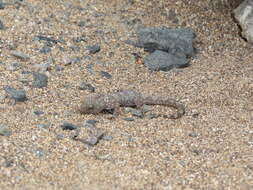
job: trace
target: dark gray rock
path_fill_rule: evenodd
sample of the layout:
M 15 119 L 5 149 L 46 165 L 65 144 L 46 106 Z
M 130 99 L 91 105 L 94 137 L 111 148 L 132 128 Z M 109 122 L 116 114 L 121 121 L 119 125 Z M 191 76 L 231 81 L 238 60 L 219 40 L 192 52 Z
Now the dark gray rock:
M 102 134 L 100 138 L 99 136 L 99 138 L 95 136 L 91 136 L 86 139 L 79 139 L 79 141 L 83 142 L 83 143 L 88 145 L 91 146 L 96 146 L 94 145 L 98 144 L 99 140 L 102 139 L 102 135 L 103 136 Z
M 128 107 L 127 107 L 124 109 L 126 113 L 130 113 L 133 115 L 131 116 L 135 116 L 138 117 L 143 118 L 143 116 L 144 116 L 142 111 L 134 108 Z
M 83 140 L 83 143 L 87 144 L 91 146 L 93 146 L 97 144 L 98 144 L 99 141 L 103 138 L 104 134 L 104 132 L 103 131 L 99 129 L 94 127 L 94 128 L 88 130 L 89 136 L 88 138 Z
M 51 124 L 36 124 L 36 127 L 43 129 L 48 129 L 50 125 Z
M 188 61 L 186 57 L 187 56 L 176 56 L 172 54 L 167 53 L 163 51 L 156 50 L 156 51 L 147 56 L 144 60 L 144 65 L 148 67 L 150 70 L 157 71 L 168 71 L 173 68 L 179 68 L 188 66 Z
M 194 32 L 190 29 L 172 29 L 164 27 L 148 27 L 146 28 L 142 28 L 137 32 L 138 38 L 138 40 L 137 45 L 144 48 L 146 50 L 151 53 L 155 51 L 156 50 L 160 50 L 168 52 L 176 55 L 180 54 L 179 55 L 183 54 L 187 56 L 191 56 L 194 54 L 193 41 L 193 40 L 195 36 Z
M 14 162 L 13 158 L 7 157 L 4 158 L 5 160 L 2 165 L 3 166 L 7 168 L 12 167 L 14 164 Z
M 167 18 L 175 24 L 178 24 L 179 20 L 177 17 L 177 15 L 175 9 L 173 9 L 173 8 L 169 10 L 167 14 Z
M 14 50 L 13 50 L 9 52 L 11 53 L 10 54 L 17 58 L 18 58 L 22 60 L 27 60 L 31 57 L 30 56 L 18 51 Z
M 128 121 L 135 121 L 135 119 L 131 117 L 126 117 L 128 118 L 123 118 L 123 120 Z
M 47 54 L 51 52 L 51 48 L 48 46 L 46 45 L 42 47 L 39 51 L 40 53 Z
M 94 54 L 100 51 L 100 46 L 97 44 L 93 45 L 87 46 L 86 47 L 90 54 Z
M 12 133 L 10 129 L 8 129 L 10 128 L 4 125 L 0 124 L 0 135 L 5 136 L 10 136 Z
M 103 135 L 102 139 L 108 141 L 112 140 L 113 138 L 113 136 L 109 135 Z
M 189 135 L 190 137 L 194 137 L 194 138 L 198 136 L 198 134 L 194 132 L 190 132 Z
M 153 113 L 148 113 L 146 116 L 147 119 L 153 119 L 158 117 L 158 115 Z
M 74 41 L 72 42 L 78 43 L 83 42 L 81 41 L 86 42 L 87 42 L 87 39 L 83 36 L 79 36 L 81 37 L 77 37 L 72 39 Z
M 60 65 L 56 65 L 55 68 L 56 71 L 61 71 L 65 69 Z
M 65 66 L 77 63 L 80 63 L 81 59 L 78 57 L 72 58 L 66 57 L 63 59 L 63 63 Z
M 37 71 L 44 72 L 49 70 L 50 68 L 50 63 L 43 63 L 39 64 L 35 64 L 34 67 Z
M 61 140 L 65 138 L 65 135 L 63 134 L 57 134 L 56 137 L 57 140 Z
M 87 64 L 85 67 L 87 71 L 88 72 L 93 75 L 96 74 L 96 73 L 93 68 L 94 67 L 94 63 L 89 63 L 91 64 Z
M 33 113 L 38 116 L 43 115 L 45 113 L 42 111 L 38 110 L 34 110 Z
M 10 98 L 13 99 L 18 102 L 23 102 L 27 100 L 26 94 L 24 90 L 18 90 L 9 86 L 5 86 L 7 87 L 4 87 L 4 89 Z
M 5 7 L 5 3 L 1 0 L 0 1 L 0 9 L 4 9 Z
M 11 63 L 6 66 L 6 70 L 11 71 L 18 71 L 16 70 L 20 69 L 21 66 L 19 66 L 21 65 L 15 62 L 14 62 L 12 63 Z
M 94 130 L 95 128 L 96 130 L 96 122 L 92 122 L 92 120 L 87 120 L 88 121 L 83 122 L 83 127 L 90 131 Z M 93 121 L 97 121 L 95 120 L 93 120 Z
M 5 28 L 3 23 L 0 19 L 0 30 L 3 30 Z
M 101 77 L 109 79 L 112 78 L 112 75 L 107 72 L 103 71 L 100 71 L 100 73 Z
M 48 80 L 48 79 L 47 75 L 35 72 L 33 74 L 33 84 L 32 82 L 33 87 L 38 88 L 42 88 L 47 86 Z
M 86 24 L 86 22 L 84 21 L 80 21 L 77 25 L 80 27 L 84 27 Z
M 95 88 L 90 84 L 83 82 L 81 82 L 80 86 L 79 84 L 79 89 L 82 90 L 87 90 L 91 92 L 95 92 Z
M 93 146 L 97 144 L 103 137 L 104 136 L 104 132 L 103 131 L 99 129 L 95 126 L 98 121 L 94 120 L 85 120 L 87 121 L 83 122 L 83 127 L 87 129 L 89 137 L 85 139 L 79 138 L 78 137 L 79 133 L 78 132 L 76 136 L 74 136 L 74 140 L 76 140 L 88 145 Z
M 73 45 L 69 47 L 71 50 L 71 51 L 78 52 L 80 51 L 80 47 L 78 46 Z
M 100 121 L 96 120 L 88 120 L 84 123 L 86 123 L 94 125 Z
M 39 36 L 35 36 L 34 39 L 35 40 L 41 41 L 45 41 L 47 43 L 52 44 L 56 44 L 61 41 L 57 40 L 56 40 L 50 37 L 43 36 L 37 35 Z
M 239 24 L 242 30 L 242 35 L 249 43 L 253 44 L 253 0 L 245 0 L 232 12 L 234 12 L 234 16 L 236 20 Z
M 78 128 L 77 126 L 68 122 L 64 122 L 60 127 L 63 129 L 61 130 L 74 130 Z

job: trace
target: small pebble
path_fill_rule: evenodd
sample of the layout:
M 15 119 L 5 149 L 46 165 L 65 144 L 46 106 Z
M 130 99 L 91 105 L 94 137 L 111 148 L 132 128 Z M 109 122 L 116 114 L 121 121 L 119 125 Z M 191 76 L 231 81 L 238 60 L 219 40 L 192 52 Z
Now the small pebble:
M 50 68 L 50 64 L 48 63 L 42 63 L 40 64 L 35 64 L 34 67 L 37 71 L 44 72 L 48 71 Z
M 171 20 L 174 24 L 178 24 L 179 20 L 177 17 L 177 15 L 175 9 L 170 9 L 168 12 L 167 16 L 169 20 Z
M 73 45 L 69 47 L 71 50 L 75 52 L 79 52 L 80 51 L 80 47 L 78 46 Z
M 56 65 L 55 68 L 56 71 L 61 71 L 65 69 L 61 66 L 59 65 Z
M 87 129 L 88 130 L 92 131 L 92 130 L 96 129 L 95 124 L 96 123 L 92 124 L 94 123 L 90 123 L 84 122 L 83 125 L 83 127 Z
M 84 27 L 85 25 L 85 21 L 80 21 L 78 24 L 79 27 Z
M 55 44 L 60 41 L 54 39 L 50 37 L 41 36 L 37 36 L 33 39 L 40 41 L 45 41 L 51 43 L 55 43 Z
M 94 129 L 96 130 L 93 130 L 87 140 L 84 140 L 84 144 L 85 143 L 92 146 L 96 145 L 103 137 L 104 135 L 104 133 L 98 129 Z
M 0 9 L 4 9 L 5 7 L 5 5 L 2 0 L 0 0 Z
M 46 129 L 51 125 L 47 124 L 37 124 L 36 127 L 44 129 Z
M 7 126 L 3 125 L 0 124 L 0 135 L 5 136 L 9 136 L 13 133 L 11 131 Z
M 147 119 L 153 119 L 159 117 L 157 115 L 152 113 L 148 113 L 146 116 Z
M 123 120 L 128 121 L 134 121 L 135 119 L 131 117 L 126 117 L 128 118 L 123 118 Z
M 86 37 L 80 36 L 82 37 L 78 37 L 71 39 L 74 41 L 72 42 L 78 43 L 84 41 L 84 42 L 88 41 L 84 38 Z
M 104 135 L 102 138 L 103 140 L 110 141 L 114 138 L 113 137 L 109 135 Z
M 6 70 L 11 71 L 17 71 L 20 67 L 20 65 L 19 64 L 14 62 L 15 63 L 11 63 L 6 66 Z
M 13 99 L 18 102 L 23 102 L 27 100 L 26 94 L 24 90 L 18 90 L 14 88 L 7 86 L 5 87 L 4 88 L 4 89 L 10 98 Z
M 61 140 L 65 138 L 64 134 L 57 134 L 56 137 L 56 139 Z
M 43 115 L 44 113 L 45 112 L 38 110 L 36 110 L 32 112 L 35 113 L 33 114 L 40 116 L 38 115 Z
M 86 66 L 86 70 L 91 74 L 95 74 L 96 73 L 93 69 L 94 65 L 92 62 L 91 64 L 87 64 Z
M 90 54 L 94 54 L 100 51 L 100 47 L 97 43 L 96 45 L 86 46 L 86 47 Z
M 78 63 L 82 60 L 78 57 L 74 58 L 65 57 L 63 60 L 63 63 L 65 66 L 70 65 L 76 63 Z
M 200 114 L 198 110 L 195 109 L 194 108 L 191 112 L 192 117 L 197 118 Z
M 88 145 L 92 146 L 96 145 L 99 141 L 99 139 L 97 137 L 93 136 L 92 137 L 88 137 L 88 139 L 81 140 L 83 141 L 82 142 Z
M 36 156 L 39 157 L 40 157 L 44 156 L 44 151 L 41 149 L 37 149 L 35 152 Z
M 124 110 L 128 113 L 130 113 L 134 116 L 142 118 L 143 116 L 143 112 L 140 110 L 134 108 L 128 107 L 127 106 Z
M 65 122 L 60 126 L 62 129 L 63 130 L 74 130 L 78 128 L 76 125 L 66 122 Z
M 107 72 L 103 71 L 100 71 L 100 73 L 101 77 L 109 79 L 112 78 L 112 75 Z
M 33 87 L 38 88 L 42 88 L 47 86 L 48 80 L 48 79 L 47 75 L 35 72 L 33 74 L 33 84 L 32 82 Z
M 129 137 L 128 135 L 128 142 L 132 143 L 133 142 L 135 141 L 135 138 L 130 135 Z
M 13 166 L 14 162 L 14 160 L 13 160 L 9 158 L 10 159 L 6 158 L 5 159 L 5 160 L 3 164 L 3 166 L 7 168 Z
M 62 61 L 62 62 L 64 65 L 68 65 L 72 64 L 72 59 L 68 57 L 64 57 Z
M 39 52 L 45 54 L 47 54 L 51 52 L 51 48 L 48 46 L 46 45 L 40 49 Z
M 81 82 L 80 86 L 79 84 L 79 89 L 82 90 L 87 90 L 91 92 L 95 92 L 95 88 L 90 84 L 83 82 Z
M 14 50 L 10 51 L 10 54 L 13 55 L 13 56 L 18 58 L 22 60 L 27 60 L 31 57 L 30 56 L 21 52 Z
M 198 136 L 197 133 L 193 132 L 189 133 L 189 136 L 192 137 L 197 137 Z
M 5 28 L 3 23 L 0 19 L 0 30 L 3 30 Z
M 100 121 L 94 120 L 88 120 L 84 122 L 90 124 L 94 125 Z

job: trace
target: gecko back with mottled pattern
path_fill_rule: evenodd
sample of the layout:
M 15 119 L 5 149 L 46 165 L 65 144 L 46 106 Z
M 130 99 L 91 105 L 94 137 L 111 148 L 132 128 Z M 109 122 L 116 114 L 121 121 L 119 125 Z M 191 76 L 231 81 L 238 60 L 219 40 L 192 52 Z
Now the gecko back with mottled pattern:
M 149 96 L 143 95 L 137 92 L 128 90 L 123 90 L 117 92 L 105 94 L 92 94 L 85 97 L 84 98 L 80 107 L 79 110 L 82 114 L 96 114 L 101 112 L 104 110 L 112 110 L 112 108 L 115 112 L 119 112 L 119 108 L 122 107 L 131 107 L 135 106 L 135 107 L 139 108 L 144 105 L 162 105 L 172 107 L 176 109 L 177 109 L 177 113 L 174 115 L 167 116 L 161 115 L 167 118 L 175 119 L 179 118 L 183 116 L 185 112 L 185 108 L 184 105 L 171 98 L 164 96 Z

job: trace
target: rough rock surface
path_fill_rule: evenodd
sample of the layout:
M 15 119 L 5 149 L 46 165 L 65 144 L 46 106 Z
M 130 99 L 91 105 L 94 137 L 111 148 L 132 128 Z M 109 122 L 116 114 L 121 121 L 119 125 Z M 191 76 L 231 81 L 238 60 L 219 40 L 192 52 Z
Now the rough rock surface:
M 179 68 L 188 66 L 188 60 L 187 60 L 185 55 L 183 53 L 181 56 L 177 56 L 171 53 L 163 52 L 165 51 L 156 50 L 156 51 L 145 57 L 144 62 L 145 66 L 147 66 L 150 70 L 155 71 L 168 71 L 172 69 L 173 68 Z
M 155 51 L 155 50 L 159 50 L 174 54 L 179 54 L 179 55 L 183 54 L 187 56 L 192 56 L 194 53 L 193 44 L 193 40 L 195 36 L 194 32 L 190 29 L 173 29 L 162 27 L 146 27 L 138 30 L 138 45 L 144 48 L 150 52 L 151 53 Z
M 235 18 L 238 22 L 241 27 L 242 31 L 242 35 L 249 43 L 253 44 L 253 0 L 244 0 L 234 11 L 234 16 Z

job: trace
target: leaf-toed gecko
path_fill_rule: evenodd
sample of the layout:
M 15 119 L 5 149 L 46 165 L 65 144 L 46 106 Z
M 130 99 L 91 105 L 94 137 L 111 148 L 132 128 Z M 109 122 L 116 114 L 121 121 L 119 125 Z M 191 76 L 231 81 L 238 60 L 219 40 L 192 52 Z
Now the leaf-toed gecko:
M 113 110 L 114 114 L 118 114 L 120 111 L 120 107 L 135 107 L 140 108 L 144 105 L 162 105 L 172 107 L 177 109 L 177 110 L 176 114 L 167 116 L 163 116 L 171 119 L 176 119 L 181 117 L 185 114 L 185 109 L 184 105 L 178 102 L 174 99 L 170 98 L 166 96 L 148 96 L 134 91 L 128 90 L 123 90 L 117 92 L 105 94 L 92 94 L 85 97 L 84 98 L 81 104 L 81 106 L 77 109 L 83 114 L 96 114 L 101 112 L 105 110 Z

